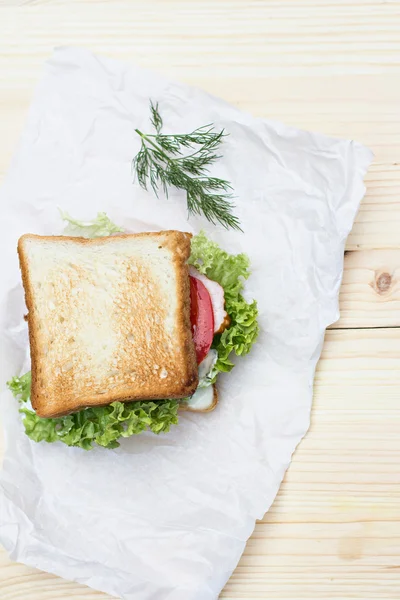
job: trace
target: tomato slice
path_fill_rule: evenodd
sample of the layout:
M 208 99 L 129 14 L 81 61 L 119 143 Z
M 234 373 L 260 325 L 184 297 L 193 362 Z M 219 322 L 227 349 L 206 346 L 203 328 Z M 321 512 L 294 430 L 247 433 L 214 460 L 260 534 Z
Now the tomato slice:
M 190 276 L 191 310 L 191 318 L 192 332 L 196 353 L 197 363 L 200 364 L 209 351 L 213 340 L 214 330 L 214 314 L 210 295 L 204 284 L 198 279 Z

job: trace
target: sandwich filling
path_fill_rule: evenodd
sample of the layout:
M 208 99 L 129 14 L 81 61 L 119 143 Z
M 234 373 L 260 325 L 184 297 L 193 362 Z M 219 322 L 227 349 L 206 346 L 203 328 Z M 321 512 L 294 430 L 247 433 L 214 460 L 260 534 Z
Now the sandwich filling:
M 168 432 L 171 426 L 178 424 L 178 410 L 182 409 L 205 412 L 215 407 L 217 399 L 215 385 L 218 374 L 231 371 L 234 366 L 232 355 L 241 356 L 249 352 L 258 335 L 257 312 L 257 301 L 247 302 L 242 295 L 244 280 L 249 277 L 249 258 L 244 254 L 230 255 L 214 242 L 209 240 L 203 232 L 192 238 L 189 265 L 191 301 L 191 325 L 199 372 L 199 385 L 192 397 L 181 400 L 170 399 L 149 401 L 113 402 L 109 405 L 87 408 L 66 416 L 54 418 L 41 418 L 33 411 L 29 401 L 31 380 L 29 372 L 14 378 L 8 384 L 11 391 L 20 400 L 26 433 L 33 440 L 51 442 L 60 441 L 70 446 L 77 446 L 89 451 L 95 444 L 108 448 L 120 446 L 118 440 L 141 432 L 147 429 L 155 433 Z M 63 218 L 67 223 L 65 234 L 89 238 L 106 236 L 122 231 L 101 212 L 93 222 L 83 223 L 63 214 Z

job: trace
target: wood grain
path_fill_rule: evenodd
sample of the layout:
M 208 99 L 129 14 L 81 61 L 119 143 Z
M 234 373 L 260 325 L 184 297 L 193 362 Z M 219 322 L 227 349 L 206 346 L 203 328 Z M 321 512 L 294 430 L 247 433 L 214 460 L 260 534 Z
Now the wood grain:
M 396 329 L 328 331 L 321 362 L 316 372 L 314 407 L 310 431 L 297 450 L 275 503 L 262 521 L 258 523 L 239 565 L 222 594 L 223 599 L 300 598 L 314 599 L 327 598 L 396 598 L 400 583 L 400 481 L 398 464 L 400 457 L 399 433 L 400 429 L 400 337 Z M 66 597 L 75 600 L 103 600 L 109 596 L 9 561 L 3 551 L 0 555 L 0 596 L 2 600 L 58 600 Z
M 105 2 L 97 5 L 93 2 L 75 3 L 72 11 L 66 3 L 34 2 L 19 11 L 8 7 L 2 7 L 0 30 L 0 127 L 3 137 L 0 153 L 0 177 L 4 174 L 22 127 L 23 121 L 44 61 L 51 53 L 54 46 L 73 44 L 147 67 L 202 87 L 255 114 L 334 136 L 354 138 L 370 146 L 375 154 L 375 163 L 367 177 L 368 190 L 347 245 L 348 249 L 396 248 L 399 242 L 400 206 L 397 200 L 400 189 L 400 109 L 400 4 L 396 2 L 363 1 L 326 3 L 321 0 L 275 2 L 268 0 L 249 2 L 230 0 L 192 0 L 189 9 L 186 1 L 151 0 L 146 2 Z
M 400 249 L 378 249 L 362 251 L 347 251 L 344 260 L 344 272 L 340 295 L 340 305 L 341 319 L 331 327 L 336 328 L 374 327 L 400 327 Z
M 26 2 L 18 9 L 0 0 L 0 180 L 5 176 L 44 62 L 56 45 L 73 44 L 150 68 L 203 88 L 255 114 L 331 135 L 357 139 L 372 148 L 376 158 L 366 178 L 367 191 L 348 242 L 340 300 L 341 318 L 327 333 L 323 355 L 317 371 L 311 429 L 298 449 L 272 509 L 257 526 L 240 563 L 221 596 L 226 600 L 287 599 L 398 599 L 400 592 L 400 331 L 400 171 L 400 3 L 371 0 L 341 0 L 329 3 L 322 0 L 207 0 L 87 1 L 53 2 L 49 0 Z M 109 597 L 82 586 L 15 564 L 0 551 L 0 600 L 102 600 Z
M 262 522 L 258 524 L 239 565 L 221 596 L 227 598 L 387 598 L 396 599 L 400 586 L 400 480 L 397 462 L 399 456 L 400 408 L 399 400 L 400 378 L 400 337 L 395 329 L 332 331 L 327 333 L 323 354 L 316 374 L 314 407 L 310 431 L 299 447 L 274 505 Z

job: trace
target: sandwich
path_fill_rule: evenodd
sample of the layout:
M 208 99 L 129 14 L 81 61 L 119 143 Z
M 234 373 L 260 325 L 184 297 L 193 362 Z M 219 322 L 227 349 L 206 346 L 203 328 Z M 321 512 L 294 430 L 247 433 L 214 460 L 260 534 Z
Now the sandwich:
M 108 448 L 117 448 L 120 439 L 148 429 L 156 433 L 166 432 L 178 422 L 178 411 L 209 412 L 217 406 L 218 396 L 215 383 L 218 373 L 232 370 L 231 354 L 247 354 L 256 339 L 258 331 L 256 302 L 247 303 L 242 295 L 243 281 L 249 274 L 249 261 L 245 255 L 230 256 L 202 233 L 196 236 L 180 231 L 125 233 L 101 213 L 93 223 L 85 224 L 63 214 L 68 224 L 63 236 L 23 235 L 17 244 L 26 303 L 30 346 L 31 371 L 10 381 L 9 388 L 20 401 L 26 433 L 35 441 L 61 442 L 89 450 L 96 444 Z
M 190 254 L 190 236 L 177 230 L 158 233 L 122 234 L 94 239 L 74 237 L 25 235 L 20 238 L 18 246 L 22 276 L 26 297 L 31 354 L 31 401 L 33 409 L 41 417 L 59 417 L 87 407 L 107 405 L 115 401 L 163 399 L 167 398 L 182 399 L 193 395 L 198 385 L 198 374 L 195 349 L 190 322 L 190 289 L 187 261 Z M 199 307 L 200 330 L 204 322 L 203 309 Z

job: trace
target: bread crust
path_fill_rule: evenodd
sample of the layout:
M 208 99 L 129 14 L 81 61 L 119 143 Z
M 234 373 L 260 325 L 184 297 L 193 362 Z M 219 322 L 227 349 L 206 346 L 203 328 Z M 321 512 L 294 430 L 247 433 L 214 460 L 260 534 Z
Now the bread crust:
M 92 239 L 64 236 L 40 236 L 33 234 L 25 234 L 18 240 L 18 252 L 28 314 L 27 319 L 28 323 L 32 374 L 31 401 L 33 408 L 39 416 L 48 418 L 62 416 L 90 406 L 103 406 L 115 401 L 127 401 L 172 398 L 180 399 L 192 395 L 198 386 L 198 370 L 190 323 L 190 292 L 189 273 L 187 263 L 190 253 L 191 234 L 171 230 L 159 232 L 149 232 L 134 234 L 117 234 L 112 236 Z M 85 393 L 83 397 L 71 397 L 71 393 L 66 393 L 64 388 L 46 380 L 42 366 L 46 358 L 40 348 L 39 340 L 40 334 L 40 313 L 35 308 L 35 291 L 30 272 L 29 259 L 25 243 L 32 240 L 39 242 L 72 242 L 80 246 L 101 246 L 115 241 L 150 237 L 159 242 L 161 247 L 167 248 L 171 255 L 174 266 L 177 303 L 176 346 L 184 360 L 180 360 L 174 372 L 179 373 L 179 384 L 174 383 L 168 390 L 167 382 L 160 381 L 159 390 L 152 384 L 144 384 L 140 390 L 136 384 L 122 384 L 102 392 Z M 124 358 L 125 362 L 130 360 Z

